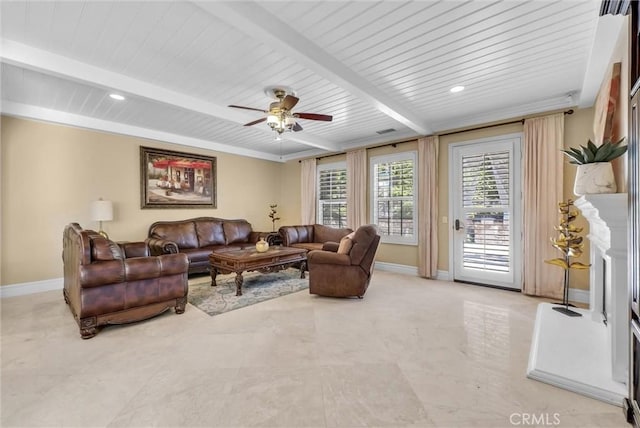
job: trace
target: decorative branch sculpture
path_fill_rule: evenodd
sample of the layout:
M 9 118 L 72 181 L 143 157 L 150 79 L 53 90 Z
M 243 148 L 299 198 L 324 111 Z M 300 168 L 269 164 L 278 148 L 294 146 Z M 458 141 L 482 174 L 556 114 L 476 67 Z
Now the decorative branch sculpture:
M 274 205 L 270 205 L 270 211 L 269 215 L 268 215 L 272 222 L 272 232 L 275 232 L 275 222 L 281 219 L 279 218 L 281 217 L 277 217 L 277 212 L 276 207 L 277 209 L 277 204 L 272 204 Z
M 584 229 L 571 224 L 578 217 L 578 211 L 572 209 L 574 200 L 568 198 L 567 202 L 558 202 L 558 208 L 561 215 L 559 226 L 554 226 L 554 230 L 558 231 L 558 237 L 550 237 L 553 247 L 563 253 L 563 257 L 545 260 L 546 263 L 564 268 L 564 285 L 562 307 L 553 307 L 553 309 L 569 316 L 583 316 L 579 313 L 568 309 L 569 303 L 568 293 L 569 289 L 569 275 L 571 269 L 589 269 L 590 265 L 575 261 L 573 263 L 570 259 L 582 256 L 583 238 L 578 235 Z

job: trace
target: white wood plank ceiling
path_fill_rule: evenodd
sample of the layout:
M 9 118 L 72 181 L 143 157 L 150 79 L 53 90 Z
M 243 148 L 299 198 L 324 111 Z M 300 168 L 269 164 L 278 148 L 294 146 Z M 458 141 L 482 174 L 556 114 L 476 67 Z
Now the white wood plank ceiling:
M 597 41 L 603 18 L 598 18 L 599 1 L 447 1 L 406 1 L 173 2 L 61 2 L 1 2 L 1 98 L 3 114 L 40 119 L 278 161 L 339 151 L 561 108 L 591 105 L 610 56 Z M 265 87 L 283 85 L 293 88 L 300 100 L 294 111 L 333 115 L 333 122 L 299 120 L 303 131 L 286 133 L 282 142 L 274 142 L 274 134 L 265 122 L 247 128 L 243 124 L 263 117 L 263 113 L 229 108 L 230 104 L 266 109 L 273 100 L 264 93 Z M 126 101 L 113 101 L 108 95 L 115 92 L 126 96 Z M 455 85 L 465 85 L 465 91 L 453 94 L 448 90 Z M 396 130 L 380 136 L 375 132 L 387 129 Z

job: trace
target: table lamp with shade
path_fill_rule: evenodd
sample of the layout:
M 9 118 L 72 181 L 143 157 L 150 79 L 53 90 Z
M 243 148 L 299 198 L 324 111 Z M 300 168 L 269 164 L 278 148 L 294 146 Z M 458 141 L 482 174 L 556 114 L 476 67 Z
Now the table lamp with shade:
M 108 239 L 108 235 L 102 228 L 102 221 L 109 221 L 113 220 L 113 205 L 111 201 L 100 199 L 92 202 L 91 207 L 91 220 L 99 222 L 99 234 L 107 239 Z

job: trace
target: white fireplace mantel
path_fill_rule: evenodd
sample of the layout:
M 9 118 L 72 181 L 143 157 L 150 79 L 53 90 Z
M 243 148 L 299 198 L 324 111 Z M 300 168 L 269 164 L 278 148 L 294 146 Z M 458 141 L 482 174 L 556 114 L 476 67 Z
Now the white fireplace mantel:
M 628 229 L 627 194 L 599 194 L 581 196 L 574 204 L 589 222 L 590 260 L 590 310 L 574 309 L 584 315 L 578 318 L 566 317 L 551 309 L 553 305 L 545 303 L 538 307 L 527 375 L 532 378 L 621 406 L 623 398 L 627 396 L 626 382 L 628 374 L 628 326 L 627 243 Z
M 627 193 L 612 194 L 585 195 L 575 201 L 574 205 L 581 210 L 583 216 L 588 220 L 590 229 L 588 237 L 592 246 L 594 245 L 604 251 L 622 252 L 627 253 L 627 241 L 628 229 L 627 220 L 628 216 L 627 207 Z
M 627 247 L 628 226 L 627 221 L 627 193 L 611 194 L 586 195 L 575 201 L 575 205 L 589 222 L 590 260 L 591 264 L 590 275 L 590 308 L 594 321 L 600 321 L 604 318 L 601 314 L 606 313 L 607 318 L 609 346 L 611 350 L 612 376 L 614 380 L 625 383 L 628 375 L 628 320 Z

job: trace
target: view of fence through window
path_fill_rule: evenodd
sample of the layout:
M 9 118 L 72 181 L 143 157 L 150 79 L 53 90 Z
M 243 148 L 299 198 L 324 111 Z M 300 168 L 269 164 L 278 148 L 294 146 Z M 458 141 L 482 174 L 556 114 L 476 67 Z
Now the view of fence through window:
M 414 162 L 410 159 L 397 161 L 377 163 L 374 167 L 374 194 L 375 220 L 381 234 L 392 236 L 410 236 L 414 234 Z
M 340 228 L 346 227 L 346 201 L 347 177 L 346 168 L 340 168 L 336 169 L 325 169 L 319 171 L 318 205 L 318 211 L 319 223 L 328 226 Z
M 463 245 L 463 267 L 468 268 L 473 268 L 491 271 L 508 272 L 510 267 L 509 255 L 510 251 L 510 227 L 509 152 L 504 152 L 462 156 L 462 191 L 465 231 L 465 239 Z

